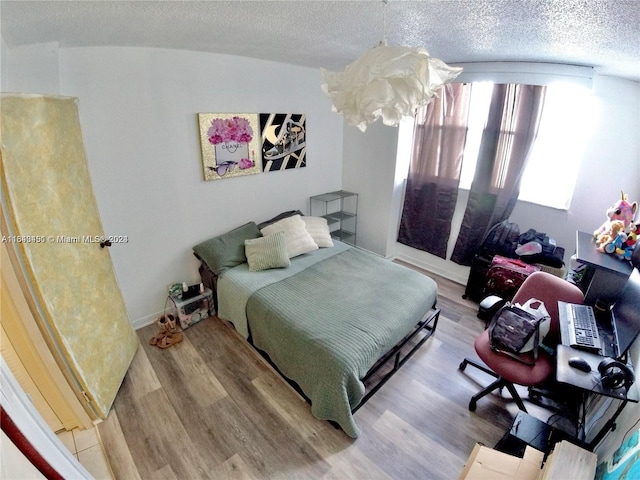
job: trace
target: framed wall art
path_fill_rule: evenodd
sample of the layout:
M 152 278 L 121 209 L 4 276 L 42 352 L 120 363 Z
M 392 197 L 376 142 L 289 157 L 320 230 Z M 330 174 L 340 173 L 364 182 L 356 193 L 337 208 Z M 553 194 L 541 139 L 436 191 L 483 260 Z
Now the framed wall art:
M 198 113 L 198 119 L 201 144 L 204 179 L 208 181 L 260 173 L 262 172 L 261 158 L 260 127 L 258 121 L 258 114 L 218 113 Z
M 264 172 L 306 167 L 306 116 L 302 114 L 293 114 L 259 113 L 261 136 L 261 151 L 263 168 Z

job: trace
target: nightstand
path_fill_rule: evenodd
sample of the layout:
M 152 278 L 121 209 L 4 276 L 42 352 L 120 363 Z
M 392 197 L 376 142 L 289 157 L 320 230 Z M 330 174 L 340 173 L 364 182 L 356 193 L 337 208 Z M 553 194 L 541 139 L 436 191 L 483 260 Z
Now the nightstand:
M 205 288 L 202 293 L 188 298 L 184 298 L 180 295 L 170 295 L 169 299 L 173 305 L 173 311 L 167 312 L 173 314 L 177 318 L 182 329 L 185 329 L 194 324 L 212 315 L 214 306 L 213 299 L 213 294 L 210 289 Z

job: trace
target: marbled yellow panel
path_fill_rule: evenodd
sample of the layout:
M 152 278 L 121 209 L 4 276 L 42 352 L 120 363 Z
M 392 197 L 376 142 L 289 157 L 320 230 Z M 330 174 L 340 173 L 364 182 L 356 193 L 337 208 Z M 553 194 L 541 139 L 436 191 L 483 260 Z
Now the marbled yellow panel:
M 89 394 L 93 397 L 98 416 L 105 418 L 138 345 L 137 337 L 132 329 L 114 273 L 108 249 L 100 247 L 94 238 L 104 235 L 86 161 L 76 101 L 72 98 L 19 95 L 3 95 L 1 99 L 0 139 L 2 146 L 2 164 L 3 186 L 16 235 L 28 241 L 18 244 L 44 315 L 72 368 Z

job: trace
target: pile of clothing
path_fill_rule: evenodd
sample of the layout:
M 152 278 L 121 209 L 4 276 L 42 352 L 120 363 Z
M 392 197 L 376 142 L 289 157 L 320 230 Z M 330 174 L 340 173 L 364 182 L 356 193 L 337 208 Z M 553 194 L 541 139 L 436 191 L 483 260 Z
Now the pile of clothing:
M 563 266 L 564 248 L 556 246 L 555 240 L 549 237 L 544 233 L 538 232 L 533 229 L 529 229 L 518 237 L 518 245 L 514 253 L 522 259 L 525 263 L 547 265 L 556 268 L 560 268 Z

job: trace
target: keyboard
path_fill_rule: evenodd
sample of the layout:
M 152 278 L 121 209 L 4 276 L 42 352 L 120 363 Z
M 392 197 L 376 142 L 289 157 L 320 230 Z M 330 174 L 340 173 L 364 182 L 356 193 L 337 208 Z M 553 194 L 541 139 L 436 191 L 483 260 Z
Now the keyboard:
M 588 306 L 569 304 L 569 332 L 571 339 L 571 345 L 573 346 L 597 350 L 601 350 L 601 344 L 595 317 L 592 308 Z

